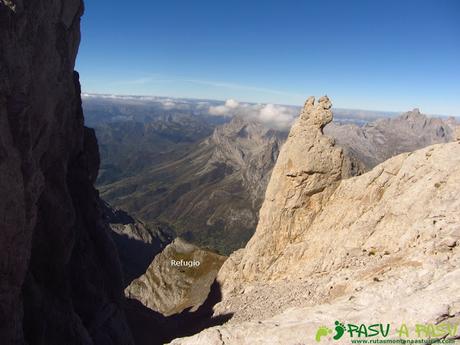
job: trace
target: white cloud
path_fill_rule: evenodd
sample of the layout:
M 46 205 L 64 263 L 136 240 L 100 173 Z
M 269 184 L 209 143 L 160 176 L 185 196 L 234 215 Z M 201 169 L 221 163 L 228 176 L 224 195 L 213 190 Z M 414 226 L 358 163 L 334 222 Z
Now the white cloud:
M 234 116 L 236 113 L 240 108 L 245 106 L 245 104 L 241 104 L 237 101 L 233 99 L 227 99 L 223 105 L 214 106 L 210 106 L 208 111 L 211 115 L 224 116 Z
M 209 114 L 219 116 L 233 116 L 237 115 L 248 119 L 255 120 L 275 129 L 287 129 L 291 126 L 299 111 L 298 107 L 291 107 L 272 104 L 254 104 L 240 103 L 233 99 L 229 99 L 222 105 L 214 106 L 210 106 L 208 110 Z
M 225 103 L 225 107 L 232 109 L 234 109 L 238 107 L 239 106 L 239 102 L 233 99 L 228 99 Z
M 261 108 L 258 114 L 258 120 L 263 123 L 275 128 L 287 128 L 291 126 L 297 114 L 297 110 L 283 106 L 276 105 L 272 104 L 267 104 Z
M 233 99 L 229 99 L 223 104 L 225 105 L 214 106 L 210 106 L 208 111 L 211 115 L 224 116 L 233 116 L 235 112 L 235 110 L 239 107 L 240 103 Z
M 215 115 L 222 116 L 229 115 L 228 112 L 229 109 L 223 105 L 219 106 L 212 106 L 209 108 L 209 112 L 211 115 Z

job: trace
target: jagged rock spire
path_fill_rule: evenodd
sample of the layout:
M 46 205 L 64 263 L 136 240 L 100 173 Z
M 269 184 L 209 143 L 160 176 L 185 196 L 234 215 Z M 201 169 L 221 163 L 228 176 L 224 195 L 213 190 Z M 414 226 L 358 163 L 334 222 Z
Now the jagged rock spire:
M 337 186 L 342 177 L 350 175 L 342 150 L 334 145 L 334 141 L 322 133 L 322 128 L 327 124 L 332 121 L 331 102 L 325 95 L 316 102 L 314 97 L 308 98 L 298 120 L 292 127 L 288 138 L 281 150 L 266 191 L 264 203 L 260 211 L 260 217 L 256 232 L 243 251 L 233 256 L 222 268 L 220 276 L 225 283 L 239 279 L 248 280 L 255 280 L 265 277 L 273 278 L 281 274 L 277 266 L 273 264 L 273 258 L 280 256 L 290 243 L 301 237 L 304 232 L 308 230 L 309 226 Z M 236 269 L 231 264 L 236 261 L 240 263 Z
M 328 97 L 324 96 L 319 98 L 318 102 L 315 103 L 315 98 L 311 95 L 306 101 L 300 115 L 300 119 L 307 125 L 315 126 L 322 130 L 326 125 L 332 121 L 333 117 L 331 110 L 332 104 Z

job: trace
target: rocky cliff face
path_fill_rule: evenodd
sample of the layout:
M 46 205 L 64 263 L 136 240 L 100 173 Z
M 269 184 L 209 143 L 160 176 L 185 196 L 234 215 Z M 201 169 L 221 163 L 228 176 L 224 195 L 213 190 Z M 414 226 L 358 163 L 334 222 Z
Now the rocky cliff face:
M 171 230 L 163 224 L 158 223 L 148 226 L 128 214 L 122 210 L 113 208 L 108 204 L 102 201 L 102 207 L 104 219 L 109 225 L 111 236 L 117 248 L 122 268 L 125 286 L 129 285 L 133 280 L 144 274 L 155 256 L 163 250 L 174 239 Z
M 460 246 L 460 202 L 457 196 L 460 192 L 460 142 L 433 145 L 415 152 L 401 154 L 388 160 L 361 176 L 343 179 L 347 175 L 346 160 L 340 150 L 321 134 L 321 128 L 330 118 L 328 101 L 323 99 L 316 105 L 309 101 L 282 150 L 270 181 L 256 233 L 247 246 L 230 257 L 219 272 L 218 280 L 223 286 L 224 300 L 215 307 L 215 315 L 222 313 L 235 313 L 230 322 L 223 326 L 210 329 L 190 338 L 175 340 L 174 344 L 285 344 L 313 343 L 319 327 L 324 325 L 334 330 L 334 321 L 357 324 L 378 321 L 391 324 L 395 327 L 404 322 L 412 328 L 417 323 L 438 324 L 443 321 L 458 323 L 460 318 L 459 276 Z M 338 341 L 332 339 L 332 334 L 324 332 L 322 344 L 350 344 L 350 338 L 345 336 Z M 398 336 L 392 327 L 392 338 Z M 453 337 L 442 332 L 441 336 Z
M 2 0 L 0 5 L 0 189 L 2 196 L 0 200 L 0 339 L 6 344 L 133 344 L 124 316 L 121 272 L 117 254 L 101 215 L 99 198 L 93 186 L 98 171 L 99 157 L 94 132 L 84 127 L 78 76 L 73 70 L 80 38 L 79 28 L 83 5 L 79 0 L 57 1 L 43 0 L 28 2 L 20 0 Z
M 222 281 L 236 281 L 240 279 L 271 279 L 283 273 L 278 266 L 280 258 L 287 247 L 299 243 L 302 235 L 315 219 L 342 178 L 352 176 L 352 164 L 344 155 L 342 149 L 335 146 L 333 140 L 323 135 L 322 130 L 332 120 L 331 103 L 327 97 L 323 97 L 316 103 L 312 97 L 307 100 L 299 118 L 292 128 L 287 140 L 283 145 L 265 194 L 265 200 L 260 211 L 260 217 L 256 232 L 244 250 L 236 253 L 231 262 L 237 260 L 239 264 L 238 276 L 234 276 L 234 267 L 230 264 L 224 266 L 221 272 Z

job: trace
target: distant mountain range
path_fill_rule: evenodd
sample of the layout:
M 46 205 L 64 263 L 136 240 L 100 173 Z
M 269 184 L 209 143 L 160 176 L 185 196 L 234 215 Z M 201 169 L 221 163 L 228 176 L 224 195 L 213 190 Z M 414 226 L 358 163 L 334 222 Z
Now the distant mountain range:
M 455 142 L 437 144 L 395 156 L 379 164 L 365 174 L 354 176 L 347 163 L 347 153 L 324 134 L 323 129 L 332 119 L 331 102 L 326 96 L 316 101 L 311 96 L 282 147 L 267 188 L 255 234 L 243 249 L 236 251 L 225 261 L 216 278 L 223 298 L 213 307 L 213 318 L 233 315 L 225 324 L 207 329 L 191 337 L 176 339 L 171 343 L 176 345 L 251 344 L 347 344 L 366 341 L 368 319 L 388 320 L 388 331 L 402 324 L 412 332 L 421 320 L 429 327 L 457 324 L 459 319 L 460 259 L 460 203 L 458 197 L 460 190 L 460 134 L 456 129 Z M 361 132 L 360 140 L 370 151 L 394 154 L 391 150 L 426 144 L 429 140 L 445 142 L 450 124 L 430 120 L 415 110 L 394 119 L 373 124 Z M 449 343 L 458 339 L 458 332 L 448 332 L 447 326 L 436 335 Z M 363 334 L 352 333 L 360 327 L 364 329 Z M 369 147 L 378 142 L 379 149 Z M 389 139 L 397 141 L 388 145 Z M 413 141 L 417 137 L 426 139 Z
M 169 100 L 119 99 L 89 97 L 83 100 L 87 116 L 94 125 L 100 147 L 102 162 L 97 184 L 103 198 L 113 206 L 125 210 L 149 226 L 157 226 L 159 222 L 170 227 L 175 234 L 190 242 L 226 255 L 244 246 L 254 232 L 258 219 L 258 213 L 272 169 L 276 161 L 280 148 L 288 132 L 282 128 L 272 129 L 255 115 L 262 107 L 239 105 L 238 112 L 233 108 L 220 105 L 229 111 L 229 115 L 210 115 L 209 109 L 220 106 L 216 103 L 207 103 L 203 107 L 203 101 L 181 100 L 171 105 Z M 377 164 L 399 153 L 414 150 L 431 144 L 452 141 L 453 129 L 457 124 L 454 119 L 429 118 L 416 110 L 397 116 L 379 118 L 383 113 L 355 113 L 347 110 L 325 129 L 325 133 L 334 138 L 353 160 L 355 175 L 365 172 Z M 290 114 L 284 107 L 280 116 Z
M 254 117 L 253 110 L 263 105 L 256 103 L 241 103 L 234 101 L 237 105 L 229 106 L 227 101 L 192 99 L 146 96 L 132 96 L 89 94 L 82 94 L 85 113 L 85 122 L 87 126 L 93 127 L 105 123 L 124 121 L 149 122 L 156 117 L 168 115 L 193 115 L 212 125 L 217 125 L 228 121 L 236 113 L 245 117 Z M 363 124 L 377 119 L 398 116 L 398 112 L 368 110 L 356 109 L 334 108 L 334 122 Z M 285 105 L 276 105 L 276 110 L 282 108 L 290 116 L 290 125 L 301 109 L 301 106 Z
M 95 127 L 100 147 L 102 163 L 98 179 L 98 184 L 105 184 L 117 181 L 125 177 L 135 176 L 144 170 L 167 160 L 168 161 L 175 157 L 179 157 L 189 150 L 189 146 L 210 135 L 214 128 L 200 118 L 179 114 L 155 117 L 149 122 L 130 121 L 101 123 Z
M 367 123 L 361 127 L 354 124 L 343 124 L 331 123 L 325 129 L 325 134 L 330 136 L 336 139 L 338 145 L 344 147 L 349 154 L 364 164 L 367 170 L 395 155 L 404 152 L 412 151 L 436 143 L 445 143 L 453 140 L 454 128 L 459 125 L 453 117 L 447 119 L 433 118 L 420 113 L 419 109 L 415 109 L 399 116 L 391 118 L 383 118 Z
M 179 155 L 170 154 L 168 159 L 161 162 L 157 160 L 134 176 L 123 178 L 115 182 L 99 185 L 102 197 L 113 205 L 127 211 L 147 223 L 159 220 L 170 225 L 178 235 L 203 247 L 208 247 L 227 254 L 243 246 L 251 236 L 257 222 L 257 215 L 272 168 L 276 160 L 283 137 L 282 133 L 271 130 L 254 122 L 248 122 L 236 116 L 231 122 L 216 128 L 211 136 L 196 144 L 190 146 L 185 154 Z M 112 145 L 102 142 L 101 147 Z

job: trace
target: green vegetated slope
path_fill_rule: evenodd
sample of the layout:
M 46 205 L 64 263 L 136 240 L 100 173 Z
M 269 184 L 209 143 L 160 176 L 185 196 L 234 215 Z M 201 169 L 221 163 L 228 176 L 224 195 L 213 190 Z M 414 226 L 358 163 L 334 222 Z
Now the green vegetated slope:
M 280 134 L 257 123 L 235 118 L 230 123 L 216 128 L 212 135 L 204 140 L 181 148 L 170 155 L 167 159 L 154 161 L 150 166 L 142 169 L 138 173 L 111 183 L 101 184 L 99 188 L 103 198 L 115 206 L 123 209 L 147 223 L 158 220 L 167 224 L 173 228 L 176 234 L 193 243 L 227 254 L 245 245 L 253 233 L 257 222 L 257 215 L 271 170 L 278 154 L 280 143 Z
M 102 185 L 120 180 L 125 177 L 134 176 L 151 167 L 163 162 L 178 158 L 189 150 L 191 145 L 208 136 L 212 133 L 212 126 L 195 118 L 184 116 L 163 116 L 146 123 L 132 121 L 114 122 L 98 124 L 95 128 L 99 143 L 102 160 L 101 168 L 98 179 L 98 184 Z

